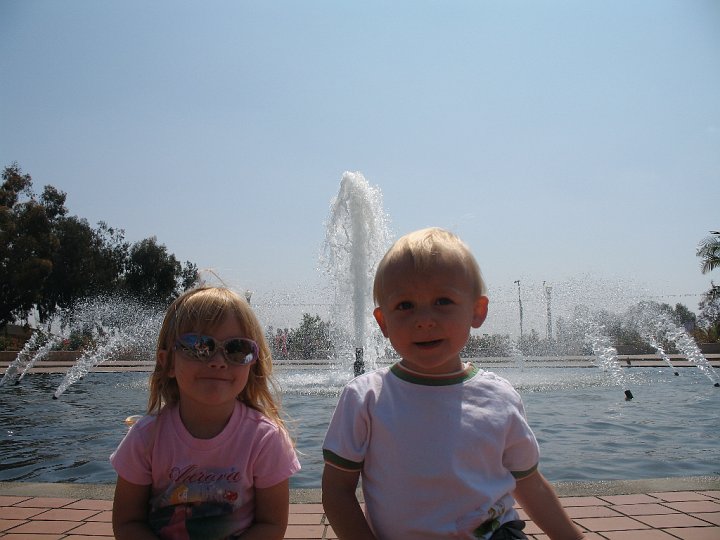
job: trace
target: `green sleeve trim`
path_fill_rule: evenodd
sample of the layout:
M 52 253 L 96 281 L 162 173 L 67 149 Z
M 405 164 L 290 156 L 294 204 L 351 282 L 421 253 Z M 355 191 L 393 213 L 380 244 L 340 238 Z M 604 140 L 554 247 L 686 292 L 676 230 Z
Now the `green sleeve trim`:
M 536 472 L 538 468 L 538 464 L 535 464 L 533 467 L 525 471 L 511 471 L 511 473 L 515 479 L 522 479 L 527 477 L 531 475 L 535 472 Z
M 364 462 L 357 462 L 346 459 L 339 456 L 333 452 L 327 449 L 323 449 L 323 455 L 324 461 L 332 465 L 344 470 L 353 471 L 361 471 L 363 467 Z

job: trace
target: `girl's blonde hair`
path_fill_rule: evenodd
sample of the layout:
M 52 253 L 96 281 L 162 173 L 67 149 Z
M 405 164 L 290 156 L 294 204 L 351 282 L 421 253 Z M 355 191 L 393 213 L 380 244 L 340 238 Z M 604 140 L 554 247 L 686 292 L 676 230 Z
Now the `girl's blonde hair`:
M 433 227 L 412 232 L 397 240 L 381 260 L 377 268 L 373 288 L 374 303 L 378 306 L 385 293 L 384 288 L 384 278 L 389 268 L 398 263 L 403 263 L 410 261 L 416 271 L 421 272 L 430 271 L 439 264 L 456 264 L 463 268 L 473 285 L 473 289 L 476 297 L 487 296 L 487 288 L 477 261 L 468 247 L 458 236 L 444 229 Z
M 176 379 L 169 376 L 174 360 L 174 345 L 179 335 L 190 332 L 205 333 L 223 322 L 224 317 L 231 316 L 238 320 L 243 336 L 255 341 L 258 345 L 259 353 L 257 361 L 251 365 L 247 383 L 237 399 L 252 408 L 257 410 L 269 418 L 281 428 L 287 430 L 281 417 L 275 385 L 272 379 L 272 362 L 271 353 L 260 324 L 247 301 L 231 290 L 225 287 L 203 286 L 185 292 L 174 301 L 167 310 L 160 331 L 157 343 L 157 352 L 166 351 L 166 362 L 157 361 L 149 382 L 148 414 L 158 413 L 163 406 L 175 404 L 179 401 L 179 391 Z

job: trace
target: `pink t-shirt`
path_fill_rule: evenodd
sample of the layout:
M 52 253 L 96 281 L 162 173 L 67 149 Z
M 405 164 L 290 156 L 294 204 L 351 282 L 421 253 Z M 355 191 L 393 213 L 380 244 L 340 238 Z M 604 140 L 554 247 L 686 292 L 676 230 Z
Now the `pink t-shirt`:
M 227 425 L 220 434 L 211 439 L 197 439 L 188 432 L 182 423 L 177 406 L 165 407 L 158 416 L 145 416 L 133 426 L 109 459 L 119 476 L 129 482 L 140 485 L 152 485 L 149 513 L 149 524 L 161 538 L 226 538 L 239 534 L 251 525 L 254 515 L 254 488 L 268 488 L 288 478 L 301 468 L 291 442 L 285 433 L 264 415 L 238 401 Z

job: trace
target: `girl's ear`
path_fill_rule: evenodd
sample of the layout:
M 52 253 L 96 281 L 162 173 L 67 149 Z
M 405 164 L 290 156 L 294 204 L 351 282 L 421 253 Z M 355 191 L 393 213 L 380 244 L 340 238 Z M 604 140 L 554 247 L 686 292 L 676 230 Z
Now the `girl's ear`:
M 488 297 L 484 296 L 480 296 L 476 301 L 474 306 L 474 310 L 472 324 L 472 328 L 479 328 L 484 322 L 487 316 L 488 312 L 488 307 L 489 301 Z
M 376 307 L 373 312 L 375 318 L 384 337 L 388 338 L 387 327 L 386 323 L 383 314 L 380 307 Z
M 164 349 L 158 349 L 156 355 L 156 360 L 157 364 L 161 366 L 167 373 L 169 377 L 173 378 L 175 375 L 174 367 L 172 364 L 168 351 Z

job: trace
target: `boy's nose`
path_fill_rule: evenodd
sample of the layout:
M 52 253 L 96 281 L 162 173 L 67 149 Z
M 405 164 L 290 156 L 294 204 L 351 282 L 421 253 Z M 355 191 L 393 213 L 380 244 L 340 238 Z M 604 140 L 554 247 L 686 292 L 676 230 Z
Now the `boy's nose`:
M 436 322 L 434 318 L 428 313 L 418 313 L 417 317 L 415 322 L 416 328 L 430 328 L 435 326 Z

